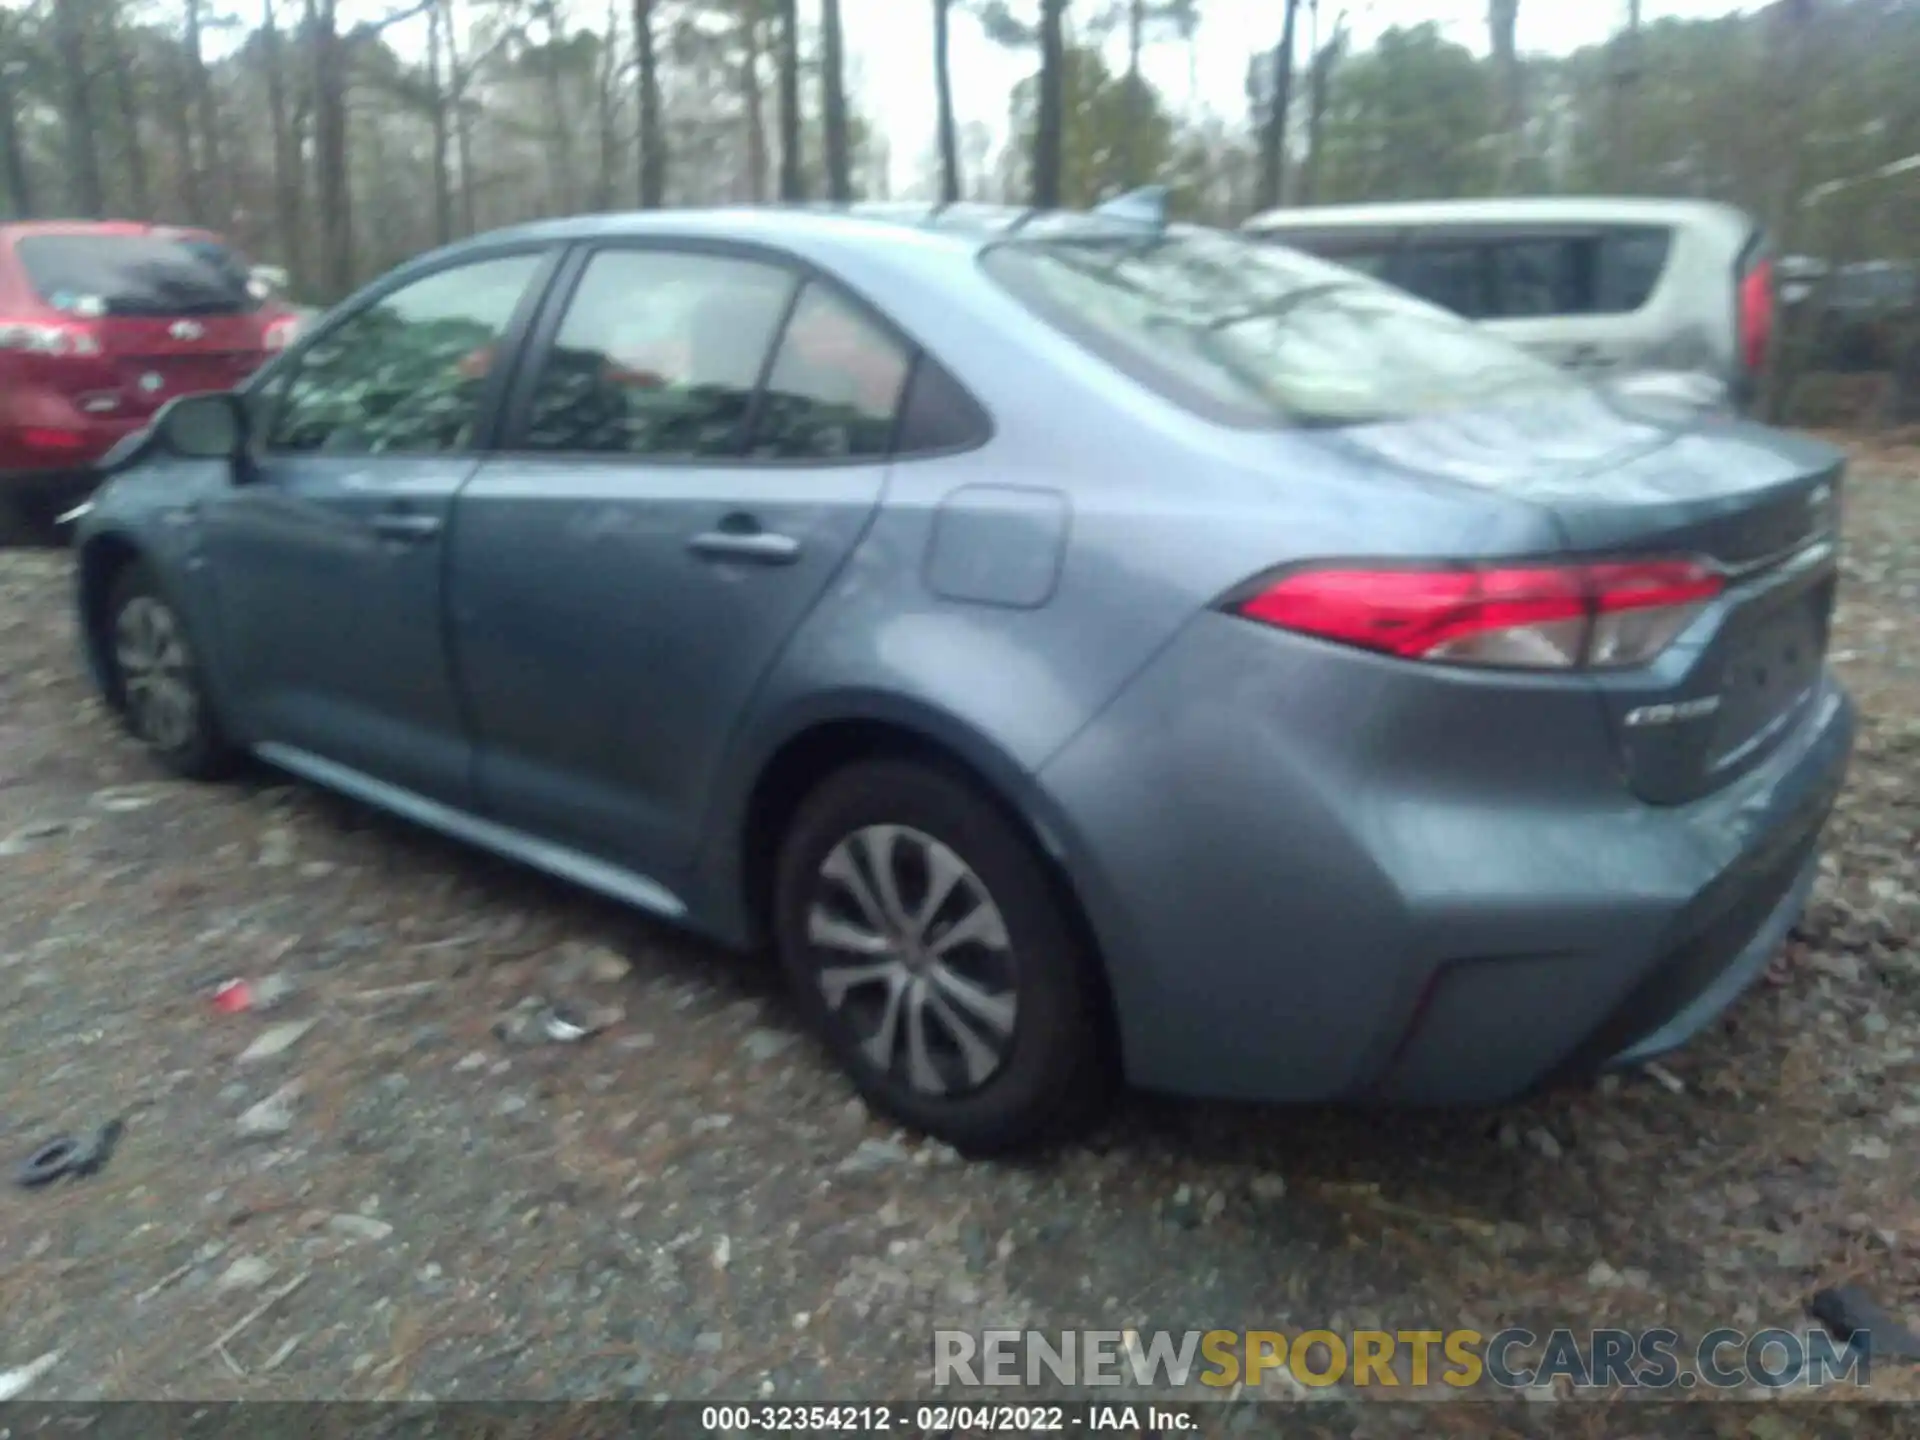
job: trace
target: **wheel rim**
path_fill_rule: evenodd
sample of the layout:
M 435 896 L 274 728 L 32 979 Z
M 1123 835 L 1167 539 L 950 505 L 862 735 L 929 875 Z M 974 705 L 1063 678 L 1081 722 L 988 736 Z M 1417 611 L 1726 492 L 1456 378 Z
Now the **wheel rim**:
M 898 825 L 873 825 L 848 835 L 830 850 L 817 871 L 806 930 L 817 964 L 817 980 L 828 1011 L 846 1025 L 868 1063 L 924 1096 L 953 1096 L 982 1087 L 1002 1069 L 1012 1048 L 1018 1017 L 1015 959 L 1001 912 L 984 883 L 953 849 L 923 832 Z
M 160 749 L 176 749 L 190 741 L 198 724 L 199 698 L 192 678 L 190 656 L 182 629 L 170 608 L 153 596 L 137 596 L 121 609 L 115 628 L 115 662 L 126 709 L 136 734 Z

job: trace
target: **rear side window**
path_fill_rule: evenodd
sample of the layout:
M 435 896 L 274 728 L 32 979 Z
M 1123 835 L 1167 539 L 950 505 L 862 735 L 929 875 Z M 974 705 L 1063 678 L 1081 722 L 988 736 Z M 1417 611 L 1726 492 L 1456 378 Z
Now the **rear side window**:
M 1630 314 L 1644 307 L 1651 298 L 1666 267 L 1672 244 L 1672 232 L 1665 228 L 1653 227 L 1610 231 L 1597 240 L 1593 313 L 1608 314 Z
M 1492 302 L 1488 315 L 1503 318 L 1537 318 L 1584 313 L 1590 308 L 1591 285 L 1583 283 L 1580 260 L 1584 242 L 1557 237 L 1492 242 L 1488 247 L 1492 273 Z
M 802 294 L 785 331 L 761 401 L 750 452 L 755 458 L 796 460 L 885 456 L 891 448 L 896 416 L 910 364 L 909 353 L 848 301 L 817 283 L 809 283 Z
M 990 274 L 1043 318 L 1121 371 L 1188 408 L 1234 425 L 1340 424 L 1402 418 L 1574 387 L 1579 383 L 1504 339 L 1386 286 L 1285 248 L 1204 230 L 1175 229 L 1155 238 L 1014 240 L 989 248 L 982 262 Z
M 667 251 L 614 249 L 595 253 L 581 278 L 533 388 L 520 448 L 537 451 L 679 458 L 704 458 L 740 454 L 753 397 L 797 282 L 789 272 L 770 265 L 728 257 Z
M 253 310 L 260 304 L 249 288 L 243 267 L 230 265 L 181 241 L 143 235 L 75 235 L 21 237 L 15 251 L 34 291 L 51 307 L 79 316 L 177 316 L 233 314 Z
M 1407 251 L 1396 279 L 1402 288 L 1421 298 L 1470 319 L 1486 318 L 1492 311 L 1486 248 L 1477 244 L 1417 242 Z

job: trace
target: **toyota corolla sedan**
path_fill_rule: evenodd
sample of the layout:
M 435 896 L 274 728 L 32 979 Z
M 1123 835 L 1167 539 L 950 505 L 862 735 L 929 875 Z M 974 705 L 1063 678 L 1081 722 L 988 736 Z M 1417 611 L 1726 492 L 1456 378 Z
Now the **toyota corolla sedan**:
M 246 755 L 739 947 L 775 948 L 809 1019 L 876 1109 L 975 1154 L 1046 1142 L 1089 1123 L 1117 1082 L 1211 1098 L 1485 1104 L 1667 1052 L 1713 1021 L 1765 965 L 1801 912 L 1853 739 L 1853 709 L 1824 666 L 1835 583 L 1842 459 L 1826 446 L 1738 421 L 1606 396 L 1451 316 L 1346 270 L 1250 239 L 1112 214 L 1038 216 L 967 207 L 865 214 L 778 210 L 582 218 L 502 231 L 415 260 L 338 308 L 235 393 L 181 399 L 112 458 L 114 474 L 78 527 L 78 606 L 86 658 L 102 692 L 166 767 L 209 778 Z

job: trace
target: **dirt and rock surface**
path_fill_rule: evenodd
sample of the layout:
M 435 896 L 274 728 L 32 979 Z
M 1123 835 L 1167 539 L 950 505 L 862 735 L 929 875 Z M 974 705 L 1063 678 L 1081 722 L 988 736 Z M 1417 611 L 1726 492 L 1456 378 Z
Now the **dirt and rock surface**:
M 1853 1278 L 1912 1320 L 1920 1299 L 1920 447 L 1858 452 L 1834 661 L 1862 704 L 1861 744 L 1814 903 L 1769 981 L 1665 1069 L 1490 1114 L 1386 1115 L 1129 1101 L 1094 1140 L 1039 1163 L 971 1163 L 873 1120 L 796 1024 L 768 964 L 706 950 L 615 907 L 307 788 L 263 778 L 217 788 L 163 781 L 93 700 L 76 661 L 64 554 L 0 553 L 0 1156 L 9 1168 L 53 1134 L 123 1121 L 112 1157 L 94 1176 L 23 1191 L 0 1172 L 0 1370 L 58 1352 L 29 1393 L 50 1398 L 906 1397 L 924 1393 L 935 1325 L 1268 1330 L 1666 1324 L 1694 1338 L 1719 1325 L 1800 1327 L 1813 1289 Z M 572 1044 L 547 1037 L 530 1012 L 555 1001 L 607 1027 Z M 224 1014 L 210 998 L 232 976 L 254 981 L 261 1008 Z M 1920 1397 L 1913 1372 L 1881 1367 L 1875 1394 Z M 1434 1412 L 1425 1432 L 1485 1433 L 1484 1421 Z

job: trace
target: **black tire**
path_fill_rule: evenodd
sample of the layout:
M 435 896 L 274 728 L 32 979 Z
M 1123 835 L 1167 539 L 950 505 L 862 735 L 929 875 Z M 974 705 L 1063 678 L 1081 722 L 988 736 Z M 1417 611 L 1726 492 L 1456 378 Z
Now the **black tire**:
M 61 511 L 50 498 L 35 492 L 0 494 L 0 547 L 47 549 L 63 547 L 67 541 L 67 534 L 55 521 Z
M 1092 1125 L 1111 1096 L 1115 1080 L 1096 965 L 1052 883 L 1043 859 L 1002 809 L 973 786 L 932 767 L 899 759 L 856 763 L 828 777 L 802 804 L 779 850 L 773 909 L 775 943 L 799 1004 L 873 1109 L 974 1155 L 1029 1149 L 1065 1139 Z M 817 906 L 829 921 L 846 917 L 864 936 L 881 931 L 849 886 L 822 875 L 824 865 L 857 849 L 870 900 L 880 900 L 870 839 L 891 834 L 887 826 L 903 831 L 880 841 L 889 855 L 901 912 L 923 910 L 936 864 L 950 874 L 954 856 L 968 873 L 953 882 L 949 901 L 920 916 L 926 941 L 870 955 L 815 943 L 808 930 Z M 911 967 L 830 1000 L 821 975 L 831 968 L 874 969 L 906 954 L 912 947 Z M 1012 995 L 1010 1031 L 1000 1031 L 954 999 L 955 975 L 1000 1007 Z M 976 1043 L 998 1051 L 996 1068 L 976 1081 L 968 1054 L 942 1013 L 960 1017 Z M 990 934 L 1005 945 L 961 940 L 936 962 L 928 950 L 948 942 L 983 899 L 997 917 L 966 926 L 966 934 Z M 918 1017 L 920 1073 L 946 1081 L 945 1094 L 909 1082 L 915 1059 L 908 1032 Z M 902 987 L 894 1030 L 880 1036 L 897 980 Z M 884 1067 L 861 1045 L 864 1039 L 891 1057 Z
M 186 779 L 215 780 L 233 773 L 240 756 L 222 731 L 204 680 L 199 655 L 182 615 L 144 562 L 129 564 L 115 579 L 108 602 L 104 640 L 116 707 L 128 731 L 141 741 L 166 769 Z M 178 660 L 165 666 L 166 677 L 185 698 L 184 712 L 174 719 L 179 702 L 164 712 L 155 706 L 153 678 L 143 686 L 140 677 L 129 673 L 131 656 L 156 623 L 170 627 L 170 636 L 178 647 Z

